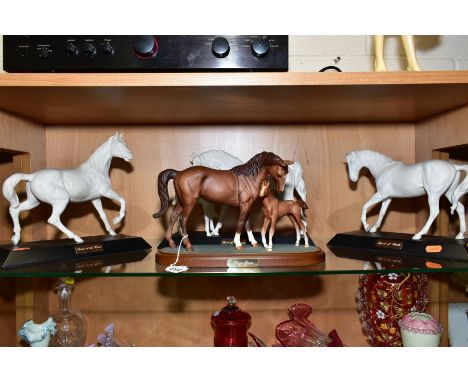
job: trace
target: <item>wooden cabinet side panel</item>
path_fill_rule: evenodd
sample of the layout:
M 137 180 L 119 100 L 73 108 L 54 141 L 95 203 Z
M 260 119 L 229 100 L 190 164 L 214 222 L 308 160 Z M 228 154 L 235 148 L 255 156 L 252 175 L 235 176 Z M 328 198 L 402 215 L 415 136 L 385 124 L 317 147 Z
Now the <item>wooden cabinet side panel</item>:
M 45 128 L 29 121 L 16 117 L 0 111 L 0 148 L 7 154 L 10 150 L 12 155 L 3 155 L 4 160 L 0 167 L 0 185 L 9 176 L 17 172 L 26 172 L 35 171 L 45 167 L 46 153 Z M 27 319 L 40 318 L 35 316 L 34 312 L 36 304 L 43 306 L 48 306 L 48 295 L 35 296 L 32 280 L 28 279 L 3 279 L 0 285 L 0 335 L 3 345 L 14 345 L 18 343 L 16 332 L 20 325 Z M 21 214 L 21 222 L 23 226 L 22 239 L 26 241 L 45 239 L 45 224 L 37 211 Z M 12 223 L 8 213 L 9 203 L 0 195 L 0 224 L 2 228 L 0 232 L 0 240 L 4 242 L 9 240 L 12 234 Z M 19 185 L 17 189 L 19 195 L 24 189 L 24 185 Z

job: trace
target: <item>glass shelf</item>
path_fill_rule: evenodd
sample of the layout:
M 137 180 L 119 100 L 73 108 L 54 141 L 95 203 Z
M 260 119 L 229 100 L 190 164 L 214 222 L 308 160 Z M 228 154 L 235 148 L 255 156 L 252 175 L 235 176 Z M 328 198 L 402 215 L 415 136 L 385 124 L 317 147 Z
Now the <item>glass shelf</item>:
M 416 268 L 402 264 L 394 264 L 390 267 L 386 267 L 380 263 L 381 269 L 375 267 L 375 263 L 368 263 L 363 260 L 357 260 L 339 257 L 327 248 L 327 243 L 331 238 L 314 239 L 315 244 L 325 252 L 325 262 L 314 266 L 295 267 L 255 268 L 192 268 L 182 273 L 173 273 L 165 271 L 165 266 L 158 265 L 155 260 L 156 249 L 161 240 L 147 240 L 153 248 L 144 259 L 140 261 L 105 267 L 96 267 L 78 271 L 56 270 L 53 266 L 35 271 L 17 269 L 0 272 L 0 277 L 119 277 L 147 277 L 162 276 L 175 277 L 198 276 L 264 276 L 285 275 L 289 276 L 298 275 L 353 274 L 374 273 L 390 273 L 394 272 L 401 273 L 413 272 L 423 273 L 446 272 L 468 272 L 468 262 L 460 262 L 449 267 L 435 268 Z

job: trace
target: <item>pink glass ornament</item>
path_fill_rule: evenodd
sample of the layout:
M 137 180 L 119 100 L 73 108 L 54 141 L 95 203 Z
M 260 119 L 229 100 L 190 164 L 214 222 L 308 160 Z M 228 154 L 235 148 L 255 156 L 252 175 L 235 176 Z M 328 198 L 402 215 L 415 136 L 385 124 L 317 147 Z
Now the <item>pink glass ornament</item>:
M 328 345 L 332 340 L 326 335 L 318 330 L 312 322 L 306 318 L 312 313 L 312 307 L 306 304 L 299 303 L 294 305 L 289 308 L 289 314 L 292 319 L 284 322 L 277 325 L 276 330 L 276 335 L 282 346 L 301 347 L 310 346 L 323 347 Z

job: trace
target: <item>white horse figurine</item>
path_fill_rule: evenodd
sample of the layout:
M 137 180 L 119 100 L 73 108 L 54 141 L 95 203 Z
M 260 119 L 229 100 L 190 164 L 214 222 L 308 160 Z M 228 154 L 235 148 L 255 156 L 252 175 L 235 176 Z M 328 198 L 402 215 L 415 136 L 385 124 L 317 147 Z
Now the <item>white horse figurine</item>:
M 468 165 L 457 165 L 441 160 L 430 160 L 412 165 L 406 164 L 400 161 L 395 161 L 388 157 L 377 152 L 365 150 L 346 153 L 350 181 L 354 182 L 358 180 L 360 168 L 367 167 L 375 179 L 377 191 L 363 206 L 361 219 L 364 229 L 369 232 L 376 232 L 379 228 L 392 198 L 418 197 L 427 193 L 430 210 L 429 218 L 423 228 L 413 236 L 413 240 L 418 240 L 429 231 L 431 225 L 439 213 L 439 199 L 444 194 L 452 205 L 451 210 L 452 215 L 456 209 L 459 216 L 460 224 L 460 231 L 455 239 L 463 239 L 466 231 L 465 214 L 464 206 L 458 200 L 468 192 L 468 176 L 460 183 L 460 171 L 464 171 L 468 174 Z M 370 227 L 366 221 L 367 208 L 382 202 L 378 219 L 374 226 Z
M 112 189 L 109 176 L 109 170 L 112 158 L 117 157 L 129 161 L 134 157 L 123 140 L 121 134 L 116 133 L 94 151 L 87 161 L 75 168 L 62 170 L 56 169 L 43 169 L 31 174 L 16 173 L 6 179 L 3 185 L 3 194 L 10 204 L 9 211 L 14 224 L 14 236 L 10 239 L 15 246 L 19 241 L 21 229 L 19 222 L 19 214 L 23 211 L 28 211 L 39 205 L 40 201 L 50 204 L 53 212 L 47 222 L 53 225 L 69 237 L 79 243 L 84 242 L 81 238 L 65 227 L 59 218 L 69 202 L 80 202 L 91 201 L 96 209 L 109 235 L 116 235 L 109 224 L 101 203 L 101 197 L 106 197 L 117 201 L 120 205 L 119 215 L 113 219 L 113 224 L 119 224 L 125 215 L 125 200 Z M 26 188 L 27 199 L 20 203 L 14 187 L 21 181 L 27 181 Z
M 211 150 L 198 154 L 193 153 L 191 162 L 194 167 L 198 165 L 220 170 L 228 170 L 243 163 L 240 159 L 232 155 L 221 150 Z M 295 162 L 288 166 L 288 173 L 286 178 L 284 191 L 280 194 L 281 200 L 294 200 L 294 189 L 306 204 L 306 189 L 303 177 L 303 170 L 300 162 Z M 219 231 L 223 224 L 223 221 L 228 208 L 227 206 L 221 206 L 216 226 L 214 226 L 214 221 L 215 209 L 213 204 L 201 199 L 199 201 L 202 205 L 204 210 L 205 230 L 207 236 L 219 236 Z M 307 229 L 307 221 L 301 208 L 301 220 Z M 300 230 L 301 235 L 304 235 L 303 230 Z

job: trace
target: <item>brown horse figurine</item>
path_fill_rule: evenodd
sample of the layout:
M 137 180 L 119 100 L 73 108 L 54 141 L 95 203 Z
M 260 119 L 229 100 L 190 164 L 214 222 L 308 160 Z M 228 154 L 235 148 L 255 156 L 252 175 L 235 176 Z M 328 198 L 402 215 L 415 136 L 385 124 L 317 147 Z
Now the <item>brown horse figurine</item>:
M 164 215 L 169 205 L 169 196 L 167 187 L 169 180 L 173 179 L 178 202 L 170 217 L 166 234 L 166 239 L 171 247 L 177 246 L 172 238 L 173 225 L 182 216 L 180 227 L 183 235 L 187 235 L 186 226 L 187 221 L 198 199 L 201 198 L 213 203 L 239 207 L 240 211 L 237 223 L 234 244 L 237 250 L 243 249 L 240 239 L 240 235 L 245 225 L 250 243 L 254 246 L 257 245 L 248 220 L 250 209 L 258 196 L 261 181 L 270 176 L 275 180 L 280 191 L 284 190 L 285 180 L 288 170 L 288 165 L 294 162 L 281 159 L 278 155 L 270 152 L 263 152 L 256 155 L 244 164 L 234 167 L 229 170 L 217 170 L 201 166 L 194 166 L 181 171 L 167 169 L 161 172 L 158 177 L 158 192 L 161 203 L 160 210 L 152 216 L 156 219 Z M 185 247 L 189 250 L 193 249 L 188 237 L 184 241 Z
M 269 190 L 270 184 L 268 180 L 262 180 L 260 187 L 259 196 L 263 198 L 264 222 L 261 231 L 262 243 L 267 251 L 272 251 L 272 239 L 274 235 L 277 221 L 282 217 L 287 215 L 295 227 L 296 233 L 296 241 L 295 245 L 299 246 L 301 236 L 300 233 L 302 229 L 304 233 L 305 247 L 309 247 L 307 232 L 305 227 L 301 219 L 301 208 L 306 209 L 308 208 L 305 202 L 301 200 L 297 201 L 289 200 L 285 201 L 277 199 Z M 267 246 L 266 237 L 266 231 L 271 221 L 269 233 L 269 243 Z

